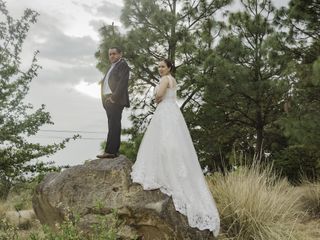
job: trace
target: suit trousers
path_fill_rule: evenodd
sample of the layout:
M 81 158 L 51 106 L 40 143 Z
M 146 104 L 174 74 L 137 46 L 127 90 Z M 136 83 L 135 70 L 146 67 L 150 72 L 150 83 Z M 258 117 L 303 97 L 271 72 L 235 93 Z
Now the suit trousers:
M 122 114 L 124 107 L 124 106 L 108 101 L 106 101 L 106 97 L 103 97 L 103 105 L 106 111 L 108 120 L 108 131 L 107 140 L 105 148 L 105 152 L 108 153 L 114 154 L 118 154 L 120 146 L 121 136 L 121 122 Z

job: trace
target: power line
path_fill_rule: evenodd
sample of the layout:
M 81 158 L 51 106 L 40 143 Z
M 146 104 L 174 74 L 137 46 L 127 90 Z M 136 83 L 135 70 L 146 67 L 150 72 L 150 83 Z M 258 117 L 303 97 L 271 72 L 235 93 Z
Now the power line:
M 39 130 L 39 132 L 59 132 L 74 133 L 90 133 L 94 134 L 95 133 L 102 134 L 106 134 L 106 132 L 92 131 L 84 131 L 78 130 L 80 131 L 72 130 Z
M 39 132 L 48 133 L 74 133 L 95 134 L 106 134 L 106 132 L 98 131 L 91 131 L 73 130 L 59 130 L 55 129 L 57 130 L 39 130 Z M 62 136 L 40 135 L 34 135 L 29 137 L 33 138 L 50 139 L 64 139 L 68 137 L 66 136 Z M 105 138 L 99 137 L 85 137 L 79 136 L 81 137 L 76 140 L 105 140 Z
M 30 136 L 31 138 L 35 138 L 50 139 L 64 139 L 68 137 L 56 136 Z M 104 138 L 93 138 L 81 137 L 76 140 L 107 140 Z

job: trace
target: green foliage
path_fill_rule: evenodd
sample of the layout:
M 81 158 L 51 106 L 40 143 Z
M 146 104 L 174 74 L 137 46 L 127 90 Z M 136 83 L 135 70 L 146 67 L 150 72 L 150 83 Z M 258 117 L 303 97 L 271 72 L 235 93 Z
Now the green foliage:
M 158 84 L 159 78 L 157 67 L 157 62 L 164 58 L 170 58 L 176 67 L 173 73 L 177 77 L 179 88 L 179 94 L 184 101 L 181 107 L 183 111 L 188 108 L 197 109 L 203 92 L 201 83 L 204 83 L 204 73 L 203 60 L 213 44 L 219 32 L 223 27 L 224 24 L 214 20 L 213 15 L 217 11 L 231 2 L 231 0 L 207 1 L 198 0 L 194 1 L 171 0 L 169 1 L 125 0 L 121 19 L 128 31 L 122 35 L 117 32 L 114 27 L 106 28 L 102 28 L 101 35 L 103 39 L 99 51 L 106 52 L 108 46 L 115 41 L 119 41 L 118 45 L 122 45 L 125 51 L 124 55 L 128 61 L 131 68 L 131 76 L 130 91 L 132 111 L 131 121 L 133 125 L 132 129 L 127 129 L 130 135 L 129 140 L 122 148 L 125 153 L 135 157 L 141 137 L 156 107 L 153 97 L 154 86 Z
M 126 129 L 123 131 L 126 136 L 129 136 L 129 139 L 125 141 L 122 142 L 120 148 L 120 153 L 126 156 L 130 159 L 134 161 L 135 161 L 138 151 L 141 141 L 142 141 L 143 133 L 137 131 L 133 128 L 128 128 L 130 129 Z
M 0 221 L 0 239 L 3 240 L 19 240 L 18 229 L 10 224 L 5 218 L 2 218 Z
M 117 27 L 112 24 L 111 26 L 107 26 L 105 25 L 101 28 L 99 30 L 100 36 L 102 36 L 102 41 L 99 47 L 99 51 L 95 52 L 95 57 L 99 59 L 99 61 L 97 65 L 97 67 L 100 71 L 105 72 L 106 70 L 110 65 L 108 58 L 108 49 L 111 47 L 119 47 L 124 50 L 125 50 L 125 39 L 120 33 L 118 27 Z
M 288 177 L 289 180 L 296 184 L 300 182 L 302 176 L 308 177 L 306 178 L 311 179 L 316 179 L 320 171 L 320 156 L 314 155 L 314 151 L 309 148 L 302 145 L 295 145 L 285 148 L 280 151 L 275 153 L 273 156 L 275 169 L 276 169 L 284 176 Z
M 277 14 L 277 23 L 282 27 L 290 30 L 287 38 L 287 42 L 283 47 L 284 51 L 294 59 L 294 64 L 290 70 L 290 75 L 292 79 L 292 89 L 288 101 L 288 114 L 279 121 L 284 130 L 284 134 L 288 139 L 289 146 L 280 153 L 280 158 L 276 159 L 276 165 L 282 165 L 283 171 L 288 172 L 290 168 L 297 169 L 297 164 L 303 165 L 307 162 L 306 167 L 300 167 L 305 175 L 313 179 L 320 176 L 320 152 L 319 148 L 320 140 L 319 134 L 320 128 L 320 97 L 319 93 L 320 89 L 319 81 L 320 77 L 319 71 L 320 43 L 319 17 L 320 19 L 319 4 L 315 1 L 309 0 L 305 1 L 299 0 L 291 0 L 288 8 L 282 8 Z M 286 160 L 293 164 L 294 165 L 283 165 Z M 301 154 L 296 150 L 301 148 Z M 290 172 L 291 178 L 295 172 Z M 296 155 L 293 156 L 295 151 Z M 288 156 L 285 156 L 287 152 Z
M 313 81 L 312 83 L 316 86 L 318 86 L 320 83 L 320 55 L 317 60 L 314 62 L 312 67 L 313 71 L 313 77 L 314 75 Z
M 189 117 L 197 120 L 193 123 L 199 127 L 192 128 L 193 135 L 198 146 L 200 156 L 205 159 L 205 163 L 214 168 L 214 159 L 221 159 L 221 163 L 228 160 L 232 151 L 236 149 L 251 158 L 264 159 L 266 152 L 270 152 L 272 143 L 269 139 L 273 137 L 276 128 L 276 121 L 284 114 L 283 104 L 290 89 L 290 79 L 286 72 L 291 60 L 281 49 L 285 34 L 280 32 L 276 32 L 276 27 L 272 22 L 275 9 L 270 1 L 242 1 L 243 11 L 229 14 L 229 23 L 221 39 L 210 55 L 205 59 L 207 75 L 205 79 L 203 101 L 199 110 Z M 194 112 L 190 108 L 190 113 Z
M 5 199 L 8 194 L 10 190 L 11 184 L 9 180 L 5 178 L 0 178 L 0 199 Z
M 130 91 L 132 107 L 132 128 L 127 130 L 130 138 L 122 146 L 122 152 L 135 158 L 142 135 L 151 118 L 156 106 L 153 100 L 153 91 L 158 82 L 157 62 L 164 57 L 172 60 L 176 67 L 173 73 L 178 81 L 178 94 L 181 98 L 181 108 L 191 133 L 202 166 L 209 166 L 210 170 L 230 168 L 232 164 L 230 160 L 235 152 L 240 153 L 246 156 L 271 162 L 275 161 L 275 166 L 293 181 L 305 170 L 310 177 L 311 171 L 317 172 L 319 151 L 317 147 L 319 143 L 319 82 L 320 71 L 319 54 L 320 50 L 319 31 L 319 16 L 318 5 L 313 1 L 291 0 L 288 8 L 275 9 L 271 1 L 241 0 L 242 10 L 237 12 L 226 12 L 227 21 L 221 22 L 215 21 L 215 15 L 219 9 L 233 1 L 183 1 L 173 0 L 167 1 L 125 0 L 121 20 L 127 29 L 127 33 L 121 34 L 114 26 L 102 28 L 101 35 L 103 39 L 100 48 L 104 52 L 110 44 L 121 45 L 125 50 L 125 56 L 132 68 Z M 307 166 L 301 167 L 300 160 L 308 162 Z M 303 153 L 298 153 L 299 147 Z
M 283 7 L 278 13 L 278 17 L 277 22 L 283 26 L 289 27 L 290 31 L 289 37 L 294 37 L 298 40 L 306 41 L 305 36 L 310 37 L 315 39 L 319 37 L 320 33 L 319 24 L 319 2 L 312 0 L 291 0 L 289 3 L 289 8 Z
M 13 206 L 13 209 L 17 211 L 22 210 L 32 209 L 32 199 L 36 185 L 40 183 L 34 179 L 28 181 L 16 183 L 10 190 L 7 201 L 10 201 L 11 206 Z
M 117 229 L 119 225 L 119 220 L 116 211 L 115 211 L 110 214 L 103 216 L 98 216 L 97 221 L 91 228 L 90 232 L 84 231 L 78 226 L 80 219 L 79 215 L 74 220 L 68 219 L 61 224 L 57 224 L 56 229 L 54 230 L 46 226 L 43 227 L 44 234 L 35 233 L 31 234 L 30 240 L 111 240 L 120 239 L 117 233 Z M 131 239 L 135 239 L 134 235 Z
M 37 72 L 40 67 L 37 62 L 37 57 L 38 52 L 36 51 L 29 67 L 26 71 L 21 68 L 21 60 L 20 56 L 23 43 L 26 37 L 31 24 L 35 24 L 38 14 L 34 10 L 26 9 L 23 15 L 20 19 L 16 20 L 11 17 L 8 12 L 4 1 L 0 0 L 0 15 L 1 13 L 0 32 L 0 177 L 1 187 L 7 184 L 10 186 L 14 181 L 24 179 L 26 176 L 57 169 L 49 165 L 42 162 L 31 163 L 31 161 L 43 156 L 48 156 L 65 147 L 65 145 L 70 139 L 68 138 L 57 144 L 47 145 L 44 146 L 38 143 L 29 143 L 26 138 L 36 134 L 40 126 L 47 124 L 52 124 L 49 113 L 45 111 L 45 105 L 34 111 L 32 105 L 24 103 L 24 99 L 29 90 L 29 85 L 33 78 L 37 76 Z M 7 197 L 2 192 L 0 197 Z
M 159 79 L 156 67 L 158 61 L 164 57 L 169 58 L 174 61 L 180 61 L 177 67 L 177 74 L 184 75 L 180 77 L 182 85 L 186 84 L 183 95 L 188 95 L 188 87 L 193 80 L 193 76 L 187 76 L 191 71 L 178 70 L 184 66 L 188 66 L 191 68 L 197 68 L 196 64 L 198 64 L 197 57 L 192 55 L 193 51 L 204 45 L 204 41 L 199 41 L 198 37 L 203 31 L 204 26 L 211 29 L 214 33 L 216 26 L 209 25 L 207 21 L 213 21 L 211 15 L 221 7 L 231 1 L 211 1 L 208 3 L 205 1 L 194 1 L 193 5 L 188 1 L 181 1 L 171 0 L 166 2 L 160 1 L 144 1 L 146 0 L 134 1 L 129 0 L 125 2 L 121 18 L 128 30 L 127 34 L 122 37 L 128 40 L 124 42 L 125 56 L 132 67 L 131 78 L 135 85 L 131 85 L 130 90 L 134 92 L 133 99 L 133 110 L 137 111 L 134 116 L 139 120 L 133 120 L 135 127 L 139 127 L 149 120 L 145 113 L 140 115 L 139 109 L 144 109 L 148 116 L 154 111 L 154 103 L 146 96 L 151 96 L 152 87 L 158 83 Z M 104 32 L 102 36 L 104 38 L 103 43 L 107 43 L 115 39 L 109 35 L 116 36 L 110 33 Z M 181 4 L 181 11 L 177 12 L 177 4 Z
M 117 213 L 113 213 L 106 216 L 99 216 L 97 219 L 97 223 L 91 228 L 93 228 L 91 233 L 88 233 L 80 229 L 77 225 L 79 222 L 79 217 L 72 221 L 73 220 L 68 219 L 61 224 L 57 224 L 55 231 L 47 226 L 43 226 L 42 230 L 30 232 L 28 239 L 31 240 L 112 240 L 119 239 L 116 230 L 118 222 Z M 26 238 L 21 237 L 18 228 L 12 226 L 5 218 L 0 220 L 0 240 L 21 240 Z M 135 239 L 134 235 L 131 239 Z

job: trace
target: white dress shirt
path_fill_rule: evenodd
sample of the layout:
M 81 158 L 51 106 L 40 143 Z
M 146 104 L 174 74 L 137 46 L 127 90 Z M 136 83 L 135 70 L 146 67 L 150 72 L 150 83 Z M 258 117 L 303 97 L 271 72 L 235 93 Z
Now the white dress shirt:
M 113 63 L 112 64 L 106 76 L 103 81 L 104 81 L 103 88 L 103 95 L 112 94 L 112 92 L 109 85 L 109 79 L 111 72 L 114 67 L 121 59 L 121 57 L 117 62 Z

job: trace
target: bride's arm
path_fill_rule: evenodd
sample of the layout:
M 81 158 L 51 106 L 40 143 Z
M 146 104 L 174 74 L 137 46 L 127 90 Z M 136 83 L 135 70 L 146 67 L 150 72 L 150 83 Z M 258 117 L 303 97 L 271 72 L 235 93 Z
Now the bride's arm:
M 156 95 L 155 99 L 157 103 L 161 102 L 164 95 L 165 95 L 167 88 L 169 84 L 169 80 L 168 77 L 164 77 L 160 82 L 160 84 L 156 93 Z

